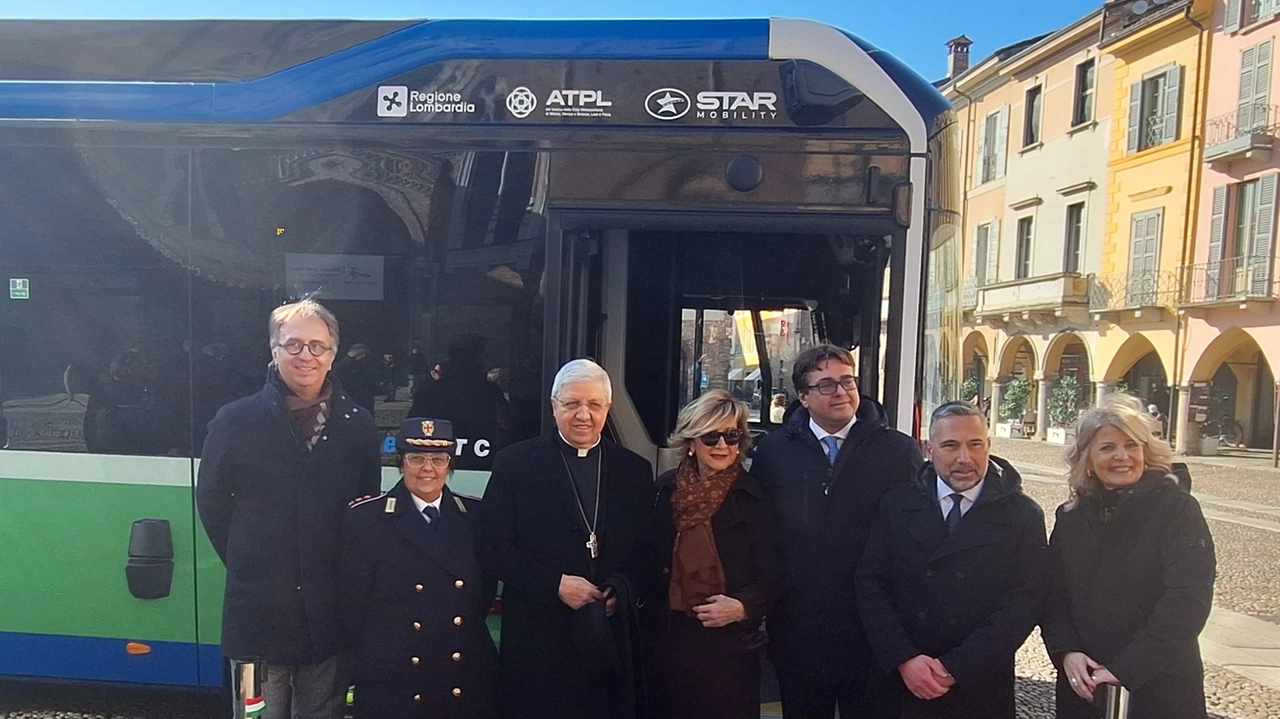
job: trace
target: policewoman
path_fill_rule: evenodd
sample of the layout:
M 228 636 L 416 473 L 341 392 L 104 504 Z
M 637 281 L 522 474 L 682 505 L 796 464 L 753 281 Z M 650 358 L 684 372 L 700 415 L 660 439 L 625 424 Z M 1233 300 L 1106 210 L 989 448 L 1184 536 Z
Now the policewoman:
M 493 585 L 483 580 L 475 552 L 471 523 L 477 504 L 453 494 L 445 485 L 454 465 L 456 442 L 450 421 L 413 418 L 403 421 L 395 443 L 403 479 L 384 495 L 354 501 L 344 517 L 341 571 L 344 625 L 354 649 L 354 719 L 401 719 L 420 718 L 493 719 L 498 654 L 484 621 L 493 598 Z

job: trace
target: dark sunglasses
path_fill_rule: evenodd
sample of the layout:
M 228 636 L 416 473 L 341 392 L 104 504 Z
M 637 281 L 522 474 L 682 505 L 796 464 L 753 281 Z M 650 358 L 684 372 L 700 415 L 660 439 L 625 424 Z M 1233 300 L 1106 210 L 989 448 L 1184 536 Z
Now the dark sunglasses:
M 723 432 L 712 432 L 701 435 L 699 439 L 703 444 L 709 447 L 717 446 L 721 438 L 723 438 L 727 446 L 735 446 L 739 444 L 743 438 L 744 434 L 740 429 L 731 429 Z

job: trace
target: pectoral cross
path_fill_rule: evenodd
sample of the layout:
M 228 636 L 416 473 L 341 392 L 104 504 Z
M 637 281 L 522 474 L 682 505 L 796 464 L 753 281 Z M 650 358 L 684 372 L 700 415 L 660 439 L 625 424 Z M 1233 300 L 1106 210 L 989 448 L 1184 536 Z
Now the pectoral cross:
M 599 544 L 596 535 L 593 531 L 589 536 L 589 540 L 584 545 L 589 549 L 591 558 L 596 560 L 598 557 Z

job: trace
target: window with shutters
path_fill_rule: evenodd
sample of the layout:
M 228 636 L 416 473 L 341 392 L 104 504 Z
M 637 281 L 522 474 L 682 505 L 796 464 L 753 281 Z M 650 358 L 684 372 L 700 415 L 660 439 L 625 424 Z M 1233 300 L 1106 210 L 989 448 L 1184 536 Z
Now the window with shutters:
M 1225 0 L 1224 30 L 1230 33 L 1239 32 L 1242 28 L 1273 20 L 1280 12 L 1280 0 Z
M 1064 242 L 1064 272 L 1071 273 L 1079 273 L 1081 269 L 1085 202 L 1068 205 L 1066 215 L 1066 226 Z
M 1033 229 L 1034 217 L 1025 217 L 1018 220 L 1017 229 L 1017 241 L 1015 263 L 1015 279 L 1023 279 L 1031 276 L 1033 240 Z
M 1004 154 L 1004 146 L 1007 142 L 1007 113 L 1004 108 L 988 114 L 984 120 L 979 150 L 980 154 L 980 184 L 997 179 L 1004 174 L 1003 162 Z
M 1134 153 L 1173 142 L 1178 139 L 1181 116 L 1181 101 L 1182 67 L 1173 65 L 1147 75 L 1139 82 L 1131 84 L 1128 131 L 1128 153 Z
M 1249 134 L 1266 132 L 1271 120 L 1270 102 L 1271 71 L 1273 51 L 1273 40 L 1268 40 L 1255 46 L 1242 49 L 1238 91 L 1238 105 L 1234 137 L 1242 137 Z
M 990 250 L 990 234 L 991 226 L 989 222 L 978 226 L 975 233 L 975 244 L 973 265 L 975 285 L 981 287 L 988 284 L 987 268 L 988 254 Z
M 1213 299 L 1250 294 L 1269 294 L 1273 267 L 1277 183 L 1280 173 L 1268 173 L 1253 180 L 1215 188 L 1208 260 L 1205 271 L 1206 298 Z
M 1041 136 L 1041 125 L 1043 102 L 1043 86 L 1036 86 L 1026 92 L 1024 108 L 1024 122 L 1023 147 L 1028 147 L 1039 143 Z
M 1131 252 L 1129 268 L 1127 306 L 1132 307 L 1144 307 L 1153 306 L 1157 303 L 1159 283 L 1158 268 L 1163 219 L 1163 209 L 1133 214 L 1131 229 Z
M 1076 66 L 1074 101 L 1072 121 L 1072 126 L 1078 126 L 1090 122 L 1094 119 L 1094 103 L 1096 79 L 1096 60 L 1091 59 Z

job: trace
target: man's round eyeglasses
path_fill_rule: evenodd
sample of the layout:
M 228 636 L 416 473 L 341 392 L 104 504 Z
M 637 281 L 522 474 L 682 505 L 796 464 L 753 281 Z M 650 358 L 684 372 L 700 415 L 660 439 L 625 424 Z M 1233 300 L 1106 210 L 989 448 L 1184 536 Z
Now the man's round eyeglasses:
M 448 467 L 450 462 L 449 455 L 442 453 L 432 453 L 428 454 L 420 453 L 405 454 L 404 461 L 408 466 L 416 468 L 422 468 L 428 463 L 437 469 L 442 469 Z
M 850 393 L 857 388 L 857 382 L 855 378 L 851 377 L 845 377 L 837 381 L 826 379 L 814 384 L 808 386 L 807 390 L 815 390 L 820 394 L 829 396 L 835 394 L 838 388 L 842 388 Z
M 301 354 L 305 347 L 313 357 L 320 357 L 332 351 L 332 347 L 318 340 L 308 342 L 304 342 L 293 340 L 287 342 L 274 345 L 281 348 L 290 355 L 296 356 Z
M 556 402 L 561 408 L 572 414 L 576 414 L 581 409 L 585 407 L 590 414 L 598 414 L 607 410 L 609 406 L 608 404 L 596 401 L 584 402 L 577 400 L 562 401 L 557 399 Z

